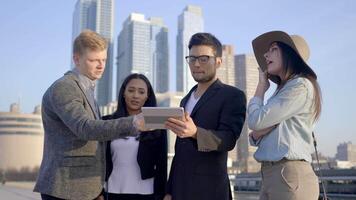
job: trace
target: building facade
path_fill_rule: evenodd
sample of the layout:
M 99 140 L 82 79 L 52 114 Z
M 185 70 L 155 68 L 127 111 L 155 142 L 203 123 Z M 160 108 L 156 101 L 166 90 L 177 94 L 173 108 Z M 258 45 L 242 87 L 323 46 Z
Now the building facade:
M 155 17 L 147 19 L 146 20 L 144 14 L 132 13 L 125 21 L 123 24 L 123 28 L 118 37 L 117 73 L 117 89 L 119 90 L 120 87 L 125 78 L 132 73 L 140 73 L 145 75 L 150 81 L 153 87 L 156 92 L 167 92 L 169 85 L 168 77 L 169 75 L 168 67 L 169 69 L 168 36 L 168 29 L 164 24 L 162 18 Z
M 235 86 L 245 92 L 246 96 L 247 102 L 254 96 L 254 93 L 258 83 L 259 74 L 257 61 L 254 55 L 242 54 L 235 56 Z M 235 148 L 237 151 L 237 160 L 236 164 L 238 171 L 243 172 L 256 172 L 260 170 L 260 166 L 257 161 L 253 158 L 253 155 L 256 150 L 257 149 L 249 144 L 248 134 L 250 131 L 248 128 L 246 121 L 241 133 L 240 137 Z
M 234 49 L 232 45 L 223 45 L 222 48 L 222 62 L 221 66 L 217 69 L 217 77 L 224 83 L 233 86 L 235 86 L 235 66 Z
M 346 142 L 339 144 L 337 147 L 337 152 L 335 158 L 335 159 L 341 161 L 345 161 L 356 162 L 356 145 L 351 142 Z
M 28 168 L 32 168 L 39 167 L 42 159 L 43 147 L 44 132 L 42 122 L 40 107 L 38 106 L 36 107 L 34 112 L 30 114 L 21 113 L 18 104 L 12 104 L 10 108 L 10 112 L 0 112 L 0 169 L 3 170 L 14 169 L 18 170 L 24 167 Z

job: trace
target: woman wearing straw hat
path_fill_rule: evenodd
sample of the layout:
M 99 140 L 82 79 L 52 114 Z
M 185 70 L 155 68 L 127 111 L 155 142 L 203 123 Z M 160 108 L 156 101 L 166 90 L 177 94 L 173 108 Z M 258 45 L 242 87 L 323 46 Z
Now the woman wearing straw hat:
M 319 193 L 318 179 L 311 166 L 313 147 L 313 142 L 312 133 L 314 124 L 321 112 L 321 94 L 317 80 L 317 76 L 314 71 L 310 68 L 306 62 L 309 56 L 309 49 L 307 44 L 302 37 L 295 35 L 290 35 L 281 31 L 273 31 L 261 35 L 254 39 L 252 43 L 255 55 L 260 68 L 259 81 L 254 97 L 250 100 L 248 108 L 248 125 L 251 130 L 250 137 L 251 144 L 257 146 L 258 148 L 254 155 L 255 159 L 261 163 L 262 183 L 260 198 L 262 200 L 268 199 L 275 200 L 283 199 L 304 200 L 313 200 L 318 199 Z M 270 85 L 268 79 L 277 84 L 277 89 L 270 99 L 264 105 L 264 96 Z

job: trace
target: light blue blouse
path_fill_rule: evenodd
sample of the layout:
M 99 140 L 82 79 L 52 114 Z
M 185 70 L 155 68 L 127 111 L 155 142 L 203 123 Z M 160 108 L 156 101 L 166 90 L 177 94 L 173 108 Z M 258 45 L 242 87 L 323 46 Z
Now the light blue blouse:
M 248 125 L 251 130 L 261 130 L 272 126 L 277 125 L 272 131 L 257 141 L 253 141 L 250 137 L 250 145 L 259 146 L 254 156 L 257 161 L 277 161 L 286 158 L 290 160 L 298 160 L 303 159 L 309 162 L 312 162 L 311 154 L 313 151 L 313 143 L 312 132 L 314 128 L 313 113 L 314 89 L 312 84 L 307 78 L 297 77 L 296 78 L 289 80 L 280 91 L 269 99 L 265 105 L 263 105 L 263 99 L 254 96 L 250 101 L 248 107 Z

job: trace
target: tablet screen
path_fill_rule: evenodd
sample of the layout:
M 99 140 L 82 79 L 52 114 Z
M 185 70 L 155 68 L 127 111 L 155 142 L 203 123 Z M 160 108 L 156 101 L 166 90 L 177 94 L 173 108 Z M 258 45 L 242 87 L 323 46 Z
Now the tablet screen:
M 164 124 L 167 120 L 169 118 L 173 118 L 182 119 L 184 115 L 184 109 L 181 107 L 142 107 L 142 112 L 144 117 L 145 123 L 145 128 L 148 129 L 165 129 Z

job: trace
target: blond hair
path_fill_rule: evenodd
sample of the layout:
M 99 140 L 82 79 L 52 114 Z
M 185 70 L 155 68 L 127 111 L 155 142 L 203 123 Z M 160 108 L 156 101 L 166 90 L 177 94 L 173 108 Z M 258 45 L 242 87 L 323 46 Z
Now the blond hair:
M 86 29 L 88 30 L 83 30 L 77 38 L 76 36 L 76 38 L 73 45 L 73 54 L 79 53 L 77 54 L 83 54 L 85 50 L 90 49 L 88 50 L 99 51 L 106 50 L 108 45 L 106 39 L 97 33 L 93 31 Z

